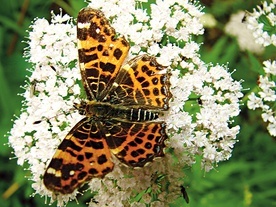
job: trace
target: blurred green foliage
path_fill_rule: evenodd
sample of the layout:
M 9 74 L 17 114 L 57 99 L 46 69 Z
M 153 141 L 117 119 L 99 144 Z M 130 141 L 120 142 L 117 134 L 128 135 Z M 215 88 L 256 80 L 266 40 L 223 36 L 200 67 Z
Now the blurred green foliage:
M 25 77 L 29 74 L 26 69 L 31 66 L 23 59 L 23 49 L 26 45 L 27 29 L 35 17 L 43 17 L 50 20 L 50 11 L 54 10 L 58 14 L 60 7 L 67 13 L 75 18 L 80 8 L 86 6 L 84 2 L 71 0 L 66 1 L 22 0 L 12 0 L 8 1 L 1 1 L 0 14 L 0 90 L 0 139 L 0 159 L 1 163 L 0 168 L 0 196 L 1 207 L 46 206 L 45 199 L 37 195 L 32 197 L 31 183 L 27 178 L 31 176 L 22 167 L 17 165 L 11 150 L 7 144 L 8 138 L 7 133 L 12 126 L 13 115 L 20 115 L 22 97 L 17 95 L 25 90 L 20 87 L 25 84 Z M 230 207 L 236 206 L 243 207 L 276 206 L 276 181 L 275 177 L 276 165 L 274 161 L 276 156 L 275 139 L 270 137 L 258 111 L 249 111 L 244 105 L 240 115 L 234 122 L 242 127 L 238 138 L 239 142 L 236 144 L 233 155 L 229 161 L 222 163 L 214 170 L 208 173 L 203 173 L 198 162 L 190 169 L 186 168 L 185 187 L 190 199 L 189 205 L 182 198 L 178 198 L 172 206 L 211 207 L 219 206 Z M 206 12 L 212 14 L 218 22 L 218 26 L 211 29 L 206 29 L 205 35 L 197 40 L 205 43 L 201 45 L 201 54 L 204 61 L 214 63 L 227 64 L 231 70 L 237 69 L 232 76 L 237 80 L 244 80 L 245 95 L 256 86 L 257 79 L 262 67 L 262 61 L 269 58 L 274 59 L 276 52 L 274 47 L 268 47 L 262 56 L 257 56 L 247 52 L 241 52 L 235 39 L 224 33 L 223 26 L 228 22 L 230 15 L 240 10 L 251 10 L 262 1 L 250 0 L 201 0 Z M 87 193 L 79 198 L 79 207 L 86 206 L 86 202 L 91 199 Z M 66 206 L 76 206 L 75 200 Z

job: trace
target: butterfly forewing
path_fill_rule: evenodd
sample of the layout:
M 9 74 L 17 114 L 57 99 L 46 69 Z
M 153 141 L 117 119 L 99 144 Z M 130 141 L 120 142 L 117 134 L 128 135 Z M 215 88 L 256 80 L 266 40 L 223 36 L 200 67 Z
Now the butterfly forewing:
M 110 25 L 107 19 L 106 19 L 101 11 L 88 8 L 81 10 L 78 16 L 77 30 L 79 61 L 83 83 L 89 100 L 93 99 L 102 100 L 111 86 L 124 60 L 128 53 L 129 45 L 124 37 L 116 37 L 116 32 Z
M 71 130 L 59 146 L 50 163 L 44 175 L 44 183 L 47 188 L 55 192 L 59 192 L 65 194 L 73 192 L 78 187 L 82 185 L 85 181 L 89 180 L 93 177 L 102 177 L 113 169 L 114 164 L 111 160 L 111 155 L 106 142 L 105 135 L 100 122 L 92 122 L 87 119 L 89 118 L 84 118 Z

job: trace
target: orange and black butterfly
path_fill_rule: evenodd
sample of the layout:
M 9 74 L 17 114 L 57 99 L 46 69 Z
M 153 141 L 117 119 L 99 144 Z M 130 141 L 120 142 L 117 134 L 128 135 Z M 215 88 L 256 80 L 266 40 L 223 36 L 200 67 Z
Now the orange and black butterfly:
M 156 157 L 164 156 L 163 150 L 165 146 L 164 142 L 167 138 L 164 121 L 156 120 L 161 112 L 168 109 L 168 103 L 171 96 L 169 89 L 169 75 L 165 67 L 157 63 L 156 58 L 148 55 L 143 55 L 135 57 L 122 66 L 128 53 L 130 46 L 124 37 L 118 37 L 101 11 L 90 8 L 84 8 L 79 13 L 77 21 L 77 31 L 79 62 L 83 85 L 87 96 L 87 100 L 74 105 L 84 117 L 71 130 L 59 146 L 44 174 L 43 182 L 48 189 L 57 193 L 66 194 L 70 193 L 94 177 L 103 177 L 113 170 L 114 164 L 112 160 L 112 154 L 125 164 L 132 167 L 142 167 Z

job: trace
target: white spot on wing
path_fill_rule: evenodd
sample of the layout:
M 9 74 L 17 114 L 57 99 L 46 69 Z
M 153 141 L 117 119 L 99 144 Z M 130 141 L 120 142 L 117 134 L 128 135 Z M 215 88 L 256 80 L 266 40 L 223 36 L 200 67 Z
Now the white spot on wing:
M 118 83 L 114 82 L 113 85 L 113 86 L 118 87 Z
M 84 23 L 78 22 L 77 27 L 81 29 L 86 28 L 88 29 L 90 26 L 90 22 L 86 22 Z
M 123 66 L 122 69 L 126 70 L 127 71 L 131 68 L 129 64 L 127 64 Z
M 56 170 L 55 169 L 50 167 L 50 168 L 47 169 L 47 173 L 50 174 L 56 174 Z
M 163 74 L 166 74 L 167 73 L 167 69 L 162 69 L 164 70 L 161 70 L 157 72 L 155 73 L 157 74 L 161 74 L 159 75 Z

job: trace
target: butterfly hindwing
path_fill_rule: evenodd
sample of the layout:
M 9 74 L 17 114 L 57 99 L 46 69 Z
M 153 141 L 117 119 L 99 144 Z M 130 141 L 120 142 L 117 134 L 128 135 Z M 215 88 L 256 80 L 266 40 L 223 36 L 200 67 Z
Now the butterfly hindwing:
M 106 142 L 104 133 L 100 122 L 91 122 L 88 118 L 84 118 L 71 130 L 59 146 L 50 163 L 44 175 L 44 183 L 47 188 L 55 192 L 59 192 L 65 194 L 73 192 L 77 187 L 81 186 L 84 182 L 89 180 L 93 177 L 102 177 L 113 169 L 114 164 L 111 160 L 111 155 Z
M 142 123 L 136 122 L 129 122 L 121 120 L 112 120 L 106 121 L 105 126 L 109 132 L 108 136 L 106 136 L 106 140 L 109 147 L 111 151 L 120 161 L 129 166 L 136 167 L 143 167 L 147 163 L 152 161 L 156 157 L 161 157 L 164 155 L 163 148 L 165 147 L 164 140 L 168 138 L 165 132 L 165 122 L 146 122 Z

